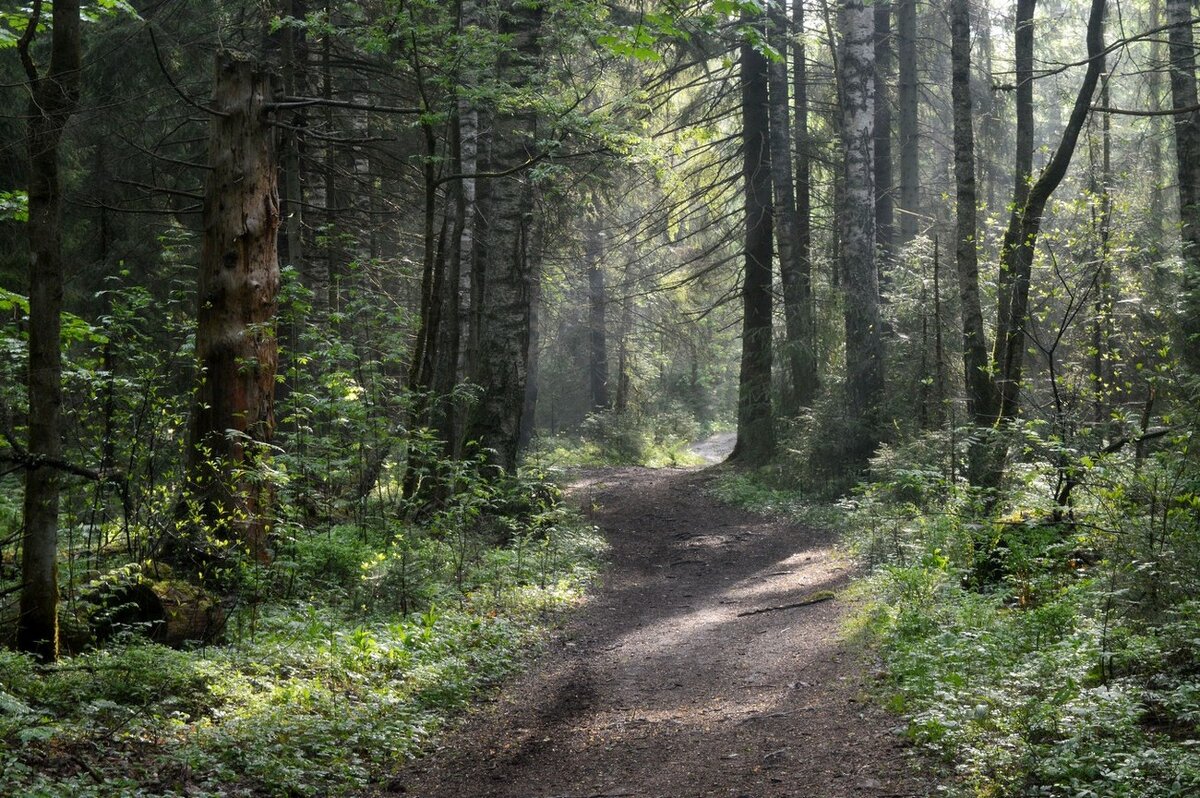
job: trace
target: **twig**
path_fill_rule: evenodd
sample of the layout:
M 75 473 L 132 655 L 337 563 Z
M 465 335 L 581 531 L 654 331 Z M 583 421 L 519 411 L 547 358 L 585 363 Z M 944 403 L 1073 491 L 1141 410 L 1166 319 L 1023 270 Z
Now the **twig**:
M 737 613 L 737 617 L 742 617 L 797 608 L 803 607 L 831 600 L 835 598 L 835 594 L 831 592 L 820 592 L 811 595 L 799 601 L 783 605 L 760 608 Z

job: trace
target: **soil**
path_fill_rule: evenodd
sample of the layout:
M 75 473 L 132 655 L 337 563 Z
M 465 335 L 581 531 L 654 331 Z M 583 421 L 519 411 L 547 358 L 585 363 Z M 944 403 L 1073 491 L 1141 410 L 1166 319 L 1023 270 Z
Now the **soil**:
M 689 447 L 691 452 L 703 458 L 707 462 L 711 464 L 722 462 L 732 453 L 736 442 L 736 433 L 730 432 L 716 434 Z
M 717 502 L 705 491 L 714 470 L 622 468 L 585 473 L 572 487 L 573 498 L 605 533 L 612 547 L 603 583 L 527 671 L 505 687 L 497 700 L 475 710 L 434 754 L 413 764 L 391 784 L 391 794 L 429 798 L 618 798 L 922 796 L 935 792 L 932 780 L 917 771 L 918 761 L 895 734 L 898 722 L 867 699 L 870 665 L 845 639 L 844 625 L 851 608 L 840 592 L 851 577 L 851 567 L 824 531 L 761 517 Z M 835 597 L 798 607 L 744 614 L 827 596 Z

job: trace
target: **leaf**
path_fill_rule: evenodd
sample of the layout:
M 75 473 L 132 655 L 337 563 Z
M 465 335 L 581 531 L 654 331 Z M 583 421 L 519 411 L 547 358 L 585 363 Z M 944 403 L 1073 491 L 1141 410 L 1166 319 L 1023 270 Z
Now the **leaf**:
M 0 191 L 0 221 L 14 221 L 23 223 L 28 221 L 28 197 L 27 192 L 20 190 Z M 6 33 L 3 28 L 0 28 L 0 50 L 4 47 L 4 37 Z

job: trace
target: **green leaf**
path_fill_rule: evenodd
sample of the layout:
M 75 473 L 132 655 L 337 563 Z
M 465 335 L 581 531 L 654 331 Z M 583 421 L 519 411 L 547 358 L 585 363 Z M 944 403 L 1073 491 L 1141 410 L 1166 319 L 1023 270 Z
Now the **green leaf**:
M 28 197 L 27 192 L 19 190 L 0 191 L 0 221 L 10 220 L 24 223 L 28 221 Z M 5 30 L 0 29 L 0 50 L 4 46 L 2 42 Z

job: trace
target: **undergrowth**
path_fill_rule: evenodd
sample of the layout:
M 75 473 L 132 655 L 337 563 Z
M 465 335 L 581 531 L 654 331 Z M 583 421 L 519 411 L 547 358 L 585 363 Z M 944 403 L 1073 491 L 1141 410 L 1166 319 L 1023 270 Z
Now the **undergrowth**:
M 852 589 L 863 601 L 851 632 L 873 645 L 883 663 L 880 700 L 907 719 L 906 734 L 914 744 L 946 762 L 954 773 L 945 794 L 981 798 L 1020 796 L 1135 798 L 1183 798 L 1200 794 L 1200 472 L 1192 442 L 1192 426 L 1183 421 L 1155 452 L 1116 451 L 1038 459 L 1036 453 L 1052 449 L 1033 428 L 1015 431 L 1026 440 L 1024 460 L 1013 465 L 996 511 L 987 515 L 985 497 L 965 484 L 955 460 L 940 460 L 930 453 L 953 451 L 954 438 L 935 434 L 894 449 L 884 448 L 872 464 L 871 481 L 837 504 L 810 501 L 767 472 L 726 474 L 715 484 L 718 497 L 764 512 L 835 523 L 869 573 Z M 1068 505 L 1058 505 L 1065 473 L 1075 483 Z
M 18 653 L 0 651 L 0 793 L 17 796 L 319 796 L 351 794 L 385 778 L 423 748 L 450 717 L 515 667 L 525 649 L 537 643 L 559 610 L 579 601 L 603 545 L 598 535 L 553 499 L 522 525 L 488 526 L 485 514 L 457 511 L 423 524 L 380 530 L 346 523 L 329 529 L 325 535 L 297 535 L 259 584 L 260 602 L 234 610 L 226 645 L 179 651 L 149 642 L 132 629 L 105 645 L 44 668 Z
M 544 468 L 586 468 L 616 465 L 635 465 L 657 468 L 704 465 L 704 458 L 690 451 L 690 445 L 705 434 L 705 429 L 688 415 L 682 413 L 641 416 L 631 413 L 619 414 L 610 410 L 589 415 L 579 430 L 572 433 L 562 433 L 537 439 L 528 457 L 528 461 Z
M 953 793 L 974 796 L 1107 796 L 1113 798 L 1179 798 L 1200 794 L 1200 624 L 1197 495 L 1200 479 L 1188 428 L 1179 434 L 1150 456 L 1117 450 L 1094 456 L 1072 452 L 1047 460 L 1031 458 L 1014 465 L 997 514 L 983 515 L 984 498 L 944 468 L 929 468 L 928 451 L 940 448 L 939 441 L 917 441 L 908 449 L 884 450 L 873 464 L 874 481 L 846 504 L 846 532 L 853 547 L 874 569 L 860 588 L 869 599 L 861 628 L 878 643 L 888 675 L 882 687 L 889 706 L 907 716 L 910 739 L 954 764 L 957 777 Z M 1049 449 L 1036 429 L 1016 430 L 1030 452 Z M 1060 503 L 1065 477 L 1074 481 L 1069 503 Z

